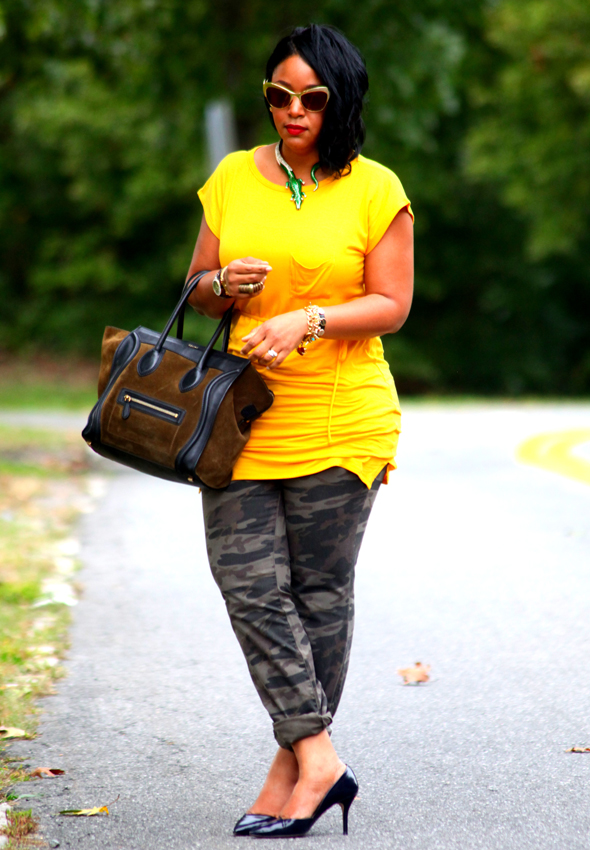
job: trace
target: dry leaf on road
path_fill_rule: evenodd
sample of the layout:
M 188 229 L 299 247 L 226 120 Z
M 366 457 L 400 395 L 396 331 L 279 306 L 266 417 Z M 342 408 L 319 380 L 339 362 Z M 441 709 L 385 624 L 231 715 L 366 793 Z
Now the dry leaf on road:
M 69 816 L 92 816 L 97 815 L 101 813 L 109 814 L 108 808 L 105 806 L 100 807 L 95 807 L 90 809 L 72 810 L 63 810 L 59 812 L 60 815 Z
M 574 746 L 569 749 L 568 749 L 564 752 L 571 753 L 590 753 L 590 747 L 584 747 Z
M 15 727 L 10 727 L 0 726 L 0 739 L 3 740 L 13 738 L 25 737 L 27 733 L 23 730 Z
M 414 667 L 399 668 L 396 672 L 404 679 L 403 685 L 414 684 L 418 684 L 429 681 L 429 674 L 431 667 L 430 665 L 424 665 L 420 662 L 416 662 Z
M 61 769 L 53 769 L 45 767 L 38 767 L 31 772 L 30 775 L 31 778 L 43 778 L 44 776 L 51 777 L 55 777 L 60 775 L 64 775 L 65 771 Z

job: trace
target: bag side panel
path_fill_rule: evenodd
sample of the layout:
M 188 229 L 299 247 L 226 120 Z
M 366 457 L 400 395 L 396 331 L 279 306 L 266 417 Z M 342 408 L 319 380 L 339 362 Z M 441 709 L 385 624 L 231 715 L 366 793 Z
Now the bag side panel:
M 243 373 L 234 385 L 233 399 L 236 421 L 240 422 L 243 418 L 253 421 L 269 409 L 274 400 L 274 396 L 262 378 L 251 364 Z M 250 409 L 253 405 L 256 410 L 256 414 Z
M 116 350 L 120 342 L 128 335 L 128 331 L 109 326 L 105 328 L 102 342 L 101 359 L 98 382 L 98 399 L 102 395 L 106 387 L 111 373 L 112 361 Z
M 231 481 L 233 467 L 239 455 L 248 441 L 250 433 L 250 428 L 243 432 L 239 429 L 234 410 L 234 400 L 235 384 L 226 394 L 218 410 L 212 433 L 200 457 L 195 470 L 197 476 L 209 487 L 219 489 L 228 486 Z

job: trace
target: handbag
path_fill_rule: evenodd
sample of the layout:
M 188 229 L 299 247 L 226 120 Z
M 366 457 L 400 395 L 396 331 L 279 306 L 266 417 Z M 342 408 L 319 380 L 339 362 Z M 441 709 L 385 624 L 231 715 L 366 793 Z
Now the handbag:
M 249 439 L 251 424 L 272 405 L 274 396 L 249 360 L 227 353 L 233 308 L 227 310 L 206 346 L 183 341 L 184 310 L 189 296 L 207 271 L 194 275 L 187 283 L 180 299 L 161 334 L 141 326 L 130 332 L 112 327 L 105 328 L 98 385 L 98 400 L 92 409 L 82 435 L 90 447 L 99 455 L 153 476 L 190 485 L 222 489 L 230 483 L 234 464 Z M 222 351 L 215 350 L 214 345 L 223 332 Z M 177 337 L 171 337 L 169 333 L 177 321 Z

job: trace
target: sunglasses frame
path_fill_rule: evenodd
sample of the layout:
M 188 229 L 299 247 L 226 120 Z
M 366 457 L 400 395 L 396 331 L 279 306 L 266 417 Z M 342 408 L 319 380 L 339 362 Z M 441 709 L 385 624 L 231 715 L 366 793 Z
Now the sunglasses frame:
M 263 94 L 268 104 L 272 108 L 288 108 L 292 101 L 293 97 L 297 97 L 305 110 L 310 112 L 319 113 L 326 109 L 330 96 L 330 91 L 328 87 L 319 85 L 307 88 L 300 92 L 294 92 L 285 85 L 265 80 L 263 83 Z M 319 91 L 325 92 L 327 96 L 326 103 L 321 109 L 317 110 L 308 109 L 303 103 L 301 99 L 304 94 Z M 284 107 L 273 107 L 268 100 L 266 93 L 269 87 L 277 88 L 289 94 L 290 98 L 289 103 Z

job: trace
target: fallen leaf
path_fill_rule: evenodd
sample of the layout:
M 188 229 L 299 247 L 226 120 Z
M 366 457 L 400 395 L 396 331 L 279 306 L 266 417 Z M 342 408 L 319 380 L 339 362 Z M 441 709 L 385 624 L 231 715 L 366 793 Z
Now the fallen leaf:
M 431 668 L 430 665 L 424 665 L 420 662 L 416 662 L 414 667 L 400 668 L 396 671 L 404 680 L 404 685 L 411 684 L 416 684 L 429 681 L 429 672 Z
M 590 753 L 590 747 L 584 747 L 574 746 L 569 749 L 568 749 L 564 752 L 573 753 Z
M 31 772 L 30 775 L 31 778 L 37 777 L 39 778 L 43 778 L 43 776 L 52 777 L 62 775 L 66 772 L 61 769 L 53 769 L 45 767 L 38 767 Z
M 0 739 L 4 739 L 25 737 L 27 733 L 23 730 L 18 728 L 1 726 L 0 729 Z
M 112 805 L 119 800 L 120 796 L 119 794 L 115 799 L 104 806 L 100 807 L 95 807 L 90 809 L 72 810 L 63 810 L 59 812 L 60 815 L 71 816 L 91 816 L 98 815 L 102 813 L 109 814 L 108 806 Z
M 102 813 L 110 814 L 106 806 L 101 807 L 96 807 L 88 809 L 74 810 L 63 810 L 59 812 L 60 815 L 69 816 L 93 816 Z

